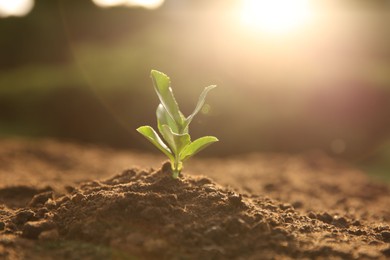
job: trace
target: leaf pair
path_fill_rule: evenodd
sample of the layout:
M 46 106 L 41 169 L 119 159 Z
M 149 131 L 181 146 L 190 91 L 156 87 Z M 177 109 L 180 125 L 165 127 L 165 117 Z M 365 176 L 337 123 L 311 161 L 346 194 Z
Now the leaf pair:
M 158 129 L 164 140 L 164 142 L 152 127 L 148 126 L 141 126 L 136 130 L 141 133 L 170 159 L 171 165 L 173 172 L 173 177 L 177 178 L 182 168 L 183 162 L 203 149 L 212 143 L 218 141 L 217 137 L 209 136 L 202 137 L 192 142 L 189 132 L 189 125 L 194 117 L 201 109 L 204 104 L 208 92 L 217 86 L 210 86 L 204 89 L 200 96 L 197 104 L 193 112 L 187 117 L 184 116 L 180 110 L 172 91 L 169 77 L 163 73 L 152 69 L 151 75 L 154 85 L 154 87 L 160 101 L 156 111 Z

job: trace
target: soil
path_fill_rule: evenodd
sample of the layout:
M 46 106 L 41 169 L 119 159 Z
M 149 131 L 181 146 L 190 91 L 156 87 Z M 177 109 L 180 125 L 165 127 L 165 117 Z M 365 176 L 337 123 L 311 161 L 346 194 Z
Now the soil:
M 344 162 L 332 159 L 319 152 L 292 155 L 280 154 L 255 154 L 225 158 L 196 158 L 188 163 L 181 179 L 172 179 L 163 164 L 163 157 L 132 151 L 121 151 L 88 145 L 66 143 L 53 140 L 34 140 L 7 139 L 0 142 L 0 259 L 7 259 L 306 259 L 390 259 L 390 186 L 372 181 L 362 172 Z

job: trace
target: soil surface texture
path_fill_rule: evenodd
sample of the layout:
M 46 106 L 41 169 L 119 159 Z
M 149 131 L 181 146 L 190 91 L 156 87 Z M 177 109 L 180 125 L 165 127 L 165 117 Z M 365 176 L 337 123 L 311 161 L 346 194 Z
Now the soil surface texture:
M 292 155 L 280 154 L 255 154 L 225 158 L 197 158 L 187 163 L 180 179 L 172 179 L 163 157 L 132 151 L 121 151 L 89 145 L 74 144 L 50 140 L 36 140 L 2 139 L 0 148 L 0 259 L 239 259 L 390 259 L 390 185 L 373 181 L 362 172 L 343 162 L 332 159 L 319 152 Z

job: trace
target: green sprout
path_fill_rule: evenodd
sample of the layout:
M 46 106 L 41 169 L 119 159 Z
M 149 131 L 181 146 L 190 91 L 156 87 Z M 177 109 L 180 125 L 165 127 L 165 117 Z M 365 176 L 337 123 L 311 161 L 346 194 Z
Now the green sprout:
M 217 142 L 217 138 L 213 136 L 205 136 L 192 141 L 189 132 L 189 125 L 195 116 L 201 109 L 205 101 L 206 96 L 209 91 L 217 86 L 213 85 L 209 86 L 204 89 L 200 96 L 197 104 L 193 112 L 186 118 L 179 109 L 179 108 L 172 91 L 169 77 L 163 73 L 152 69 L 151 75 L 156 93 L 160 101 L 156 111 L 158 129 L 163 139 L 163 141 L 155 130 L 150 126 L 142 126 L 136 129 L 140 133 L 148 140 L 152 143 L 169 158 L 171 166 L 173 178 L 177 178 L 183 168 L 183 162 L 191 157 L 212 143 Z

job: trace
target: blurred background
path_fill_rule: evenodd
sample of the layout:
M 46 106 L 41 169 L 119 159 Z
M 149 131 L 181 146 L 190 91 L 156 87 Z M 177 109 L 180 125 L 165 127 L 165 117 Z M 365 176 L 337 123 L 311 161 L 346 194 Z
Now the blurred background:
M 222 141 L 202 152 L 203 156 L 223 156 L 254 152 L 299 152 L 307 150 L 320 149 L 333 156 L 344 158 L 373 174 L 390 178 L 390 0 L 213 0 L 0 0 L 0 135 L 5 138 L 13 136 L 35 137 L 51 137 L 79 142 L 95 143 L 123 149 L 135 149 L 155 152 L 154 147 L 142 138 L 135 130 L 138 126 L 147 124 L 155 126 L 155 110 L 158 104 L 149 74 L 151 69 L 160 70 L 171 77 L 176 97 L 183 112 L 188 115 L 195 106 L 198 96 L 205 86 L 215 84 L 220 87 L 210 93 L 201 114 L 191 123 L 191 136 L 216 135 Z

